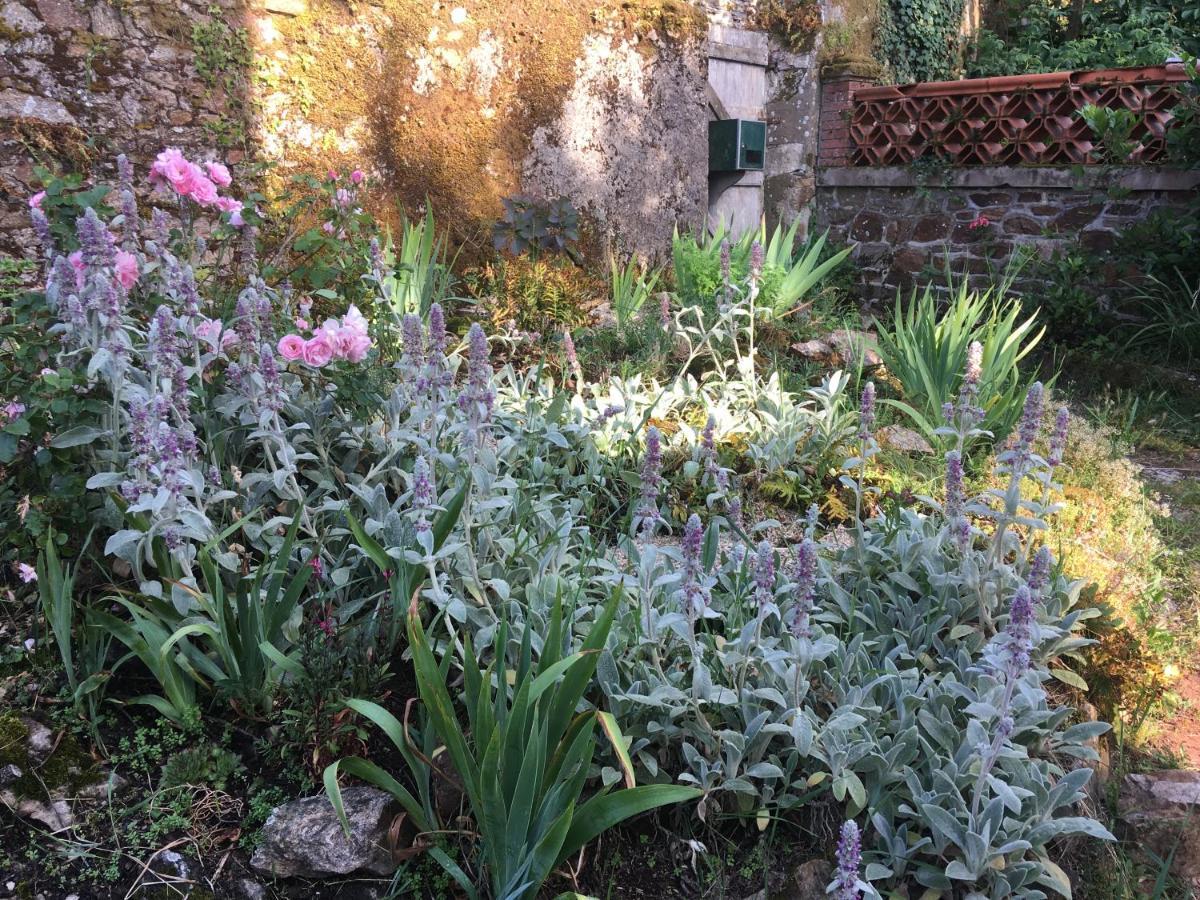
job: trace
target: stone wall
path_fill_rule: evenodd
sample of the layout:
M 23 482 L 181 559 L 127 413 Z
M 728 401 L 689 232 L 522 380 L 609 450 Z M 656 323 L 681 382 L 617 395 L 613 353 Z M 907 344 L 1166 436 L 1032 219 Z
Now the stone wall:
M 236 163 L 242 156 L 241 138 L 222 126 L 239 113 L 242 97 L 220 85 L 216 73 L 200 75 L 192 26 L 207 21 L 210 6 L 237 18 L 237 0 L 171 0 L 167 2 L 96 0 L 0 0 L 0 252 L 17 252 L 33 242 L 25 200 L 37 189 L 34 167 L 111 171 L 114 155 L 122 150 L 145 162 L 168 143 L 198 154 L 214 149 L 223 130 L 227 158 Z
M 115 153 L 127 151 L 142 173 L 162 146 L 178 146 L 194 156 L 273 162 L 266 187 L 276 186 L 295 173 L 356 166 L 367 171 L 376 187 L 369 201 L 372 211 L 391 223 L 427 203 L 469 253 L 487 250 L 486 225 L 502 213 L 500 198 L 519 193 L 568 198 L 583 212 L 589 247 L 661 257 L 669 248 L 671 229 L 702 224 L 706 208 L 707 124 L 705 39 L 710 19 L 745 22 L 754 1 L 594 0 L 378 0 L 349 4 L 339 0 L 0 0 L 0 252 L 31 245 L 25 201 L 37 188 L 34 167 L 109 174 Z
M 1200 183 L 1200 172 L 1171 171 L 1148 167 L 1117 170 L 1096 168 L 1082 171 L 1044 167 L 981 167 L 950 169 L 942 175 L 922 177 L 908 167 L 838 167 L 819 171 L 815 215 L 816 228 L 829 228 L 832 240 L 856 243 L 854 258 L 861 269 L 865 297 L 888 301 L 926 276 L 943 270 L 947 261 L 955 272 L 966 272 L 975 286 L 986 286 L 990 273 L 1001 272 L 1019 247 L 1028 247 L 1045 257 L 1077 240 L 1093 250 L 1109 248 L 1118 232 L 1154 212 L 1179 207 L 1195 199 Z

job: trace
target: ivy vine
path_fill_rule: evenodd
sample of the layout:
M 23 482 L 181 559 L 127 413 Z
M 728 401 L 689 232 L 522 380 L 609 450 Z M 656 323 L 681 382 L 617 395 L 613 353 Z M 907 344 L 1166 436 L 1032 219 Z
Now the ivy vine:
M 879 57 L 886 62 L 896 83 L 949 80 L 959 77 L 962 65 L 962 41 L 960 30 L 966 0 L 880 0 Z

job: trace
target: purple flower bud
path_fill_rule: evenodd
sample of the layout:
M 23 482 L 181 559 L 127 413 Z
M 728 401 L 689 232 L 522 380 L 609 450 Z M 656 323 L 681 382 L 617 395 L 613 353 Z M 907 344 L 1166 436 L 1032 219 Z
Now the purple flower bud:
M 31 210 L 31 217 L 34 230 L 42 246 L 44 255 L 47 260 L 53 259 L 56 251 L 55 244 L 48 219 L 40 208 L 34 206 Z
M 948 401 L 942 405 L 942 413 L 944 421 L 949 425 L 954 424 L 955 412 L 955 408 L 953 402 Z
M 961 455 L 957 449 L 946 453 L 946 494 L 944 508 L 945 516 L 949 519 L 962 515 L 964 498 L 964 473 Z
M 875 386 L 873 381 L 868 381 L 864 387 L 861 395 L 860 408 L 860 423 L 859 438 L 865 440 L 871 437 L 876 422 L 875 407 Z
M 841 828 L 839 841 L 836 852 L 837 865 L 835 881 L 834 900 L 859 900 L 861 892 L 858 886 L 862 862 L 860 830 L 854 820 L 847 820 Z
M 429 312 L 429 349 L 432 354 L 445 355 L 447 344 L 447 333 L 443 307 L 438 303 L 432 303 Z
M 775 572 L 774 550 L 766 540 L 762 540 L 757 546 L 754 567 L 755 598 L 761 612 L 767 605 L 773 601 L 776 577 Z

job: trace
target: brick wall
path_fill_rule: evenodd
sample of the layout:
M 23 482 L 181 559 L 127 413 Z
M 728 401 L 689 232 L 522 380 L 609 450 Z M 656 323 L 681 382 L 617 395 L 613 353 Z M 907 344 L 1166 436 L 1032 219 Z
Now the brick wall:
M 850 132 L 850 120 L 853 108 L 853 94 L 859 89 L 873 86 L 875 82 L 861 75 L 850 73 L 839 74 L 825 73 L 821 80 L 821 94 L 820 125 L 818 144 L 818 166 L 846 166 L 851 164 L 853 147 Z

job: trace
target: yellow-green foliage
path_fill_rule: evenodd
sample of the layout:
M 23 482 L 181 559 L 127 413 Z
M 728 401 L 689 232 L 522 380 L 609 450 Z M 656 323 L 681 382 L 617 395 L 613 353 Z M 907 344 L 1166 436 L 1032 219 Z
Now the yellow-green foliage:
M 495 330 L 502 330 L 513 322 L 519 329 L 544 333 L 557 327 L 575 328 L 587 323 L 590 309 L 603 298 L 606 286 L 592 274 L 568 261 L 519 257 L 511 259 L 502 259 L 471 274 L 467 279 L 472 291 L 479 299 Z

